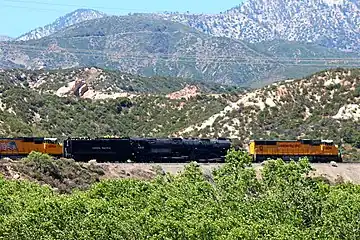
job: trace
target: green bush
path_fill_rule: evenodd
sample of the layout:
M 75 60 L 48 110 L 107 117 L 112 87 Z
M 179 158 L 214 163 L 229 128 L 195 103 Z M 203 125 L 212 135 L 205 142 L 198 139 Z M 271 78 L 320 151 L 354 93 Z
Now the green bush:
M 92 183 L 98 182 L 101 176 L 105 174 L 103 170 L 99 167 L 91 164 L 87 165 L 81 165 L 73 160 L 67 159 L 54 159 L 48 155 L 37 152 L 31 152 L 21 163 L 15 165 L 17 170 L 26 177 L 37 181 L 42 184 L 47 184 L 56 189 L 61 193 L 71 193 L 72 190 L 77 189 L 88 189 Z
M 86 191 L 77 191 L 69 195 L 57 195 L 48 188 L 24 181 L 11 181 L 0 178 L 0 238 L 9 240 L 16 239 L 153 239 L 299 239 L 359 239 L 360 235 L 359 219 L 360 203 L 360 186 L 340 181 L 335 185 L 331 185 L 320 178 L 314 179 L 306 177 L 311 169 L 307 159 L 286 164 L 280 160 L 269 161 L 263 166 L 261 178 L 257 176 L 255 169 L 251 165 L 251 159 L 246 153 L 230 150 L 226 158 L 227 163 L 210 174 L 203 174 L 199 167 L 193 163 L 189 164 L 181 174 L 174 176 L 169 174 L 161 175 L 151 181 L 144 181 L 129 179 L 100 181 Z

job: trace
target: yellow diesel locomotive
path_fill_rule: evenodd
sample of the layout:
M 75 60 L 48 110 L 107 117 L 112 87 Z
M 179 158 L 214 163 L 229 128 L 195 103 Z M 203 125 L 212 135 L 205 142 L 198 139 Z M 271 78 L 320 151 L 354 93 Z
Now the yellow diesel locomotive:
M 342 158 L 338 146 L 334 144 L 333 140 L 251 140 L 249 146 L 249 152 L 252 157 L 254 162 L 260 162 L 264 161 L 268 159 L 274 159 L 293 160 L 297 160 L 304 157 L 308 158 L 310 162 L 326 162 L 333 161 L 342 162 Z
M 56 138 L 48 138 L 26 137 L 20 137 L 18 138 L 0 138 L 0 158 L 4 157 L 17 158 L 25 157 L 33 151 L 49 154 L 49 155 L 61 157 L 63 154 L 63 149 L 62 144 L 58 142 Z

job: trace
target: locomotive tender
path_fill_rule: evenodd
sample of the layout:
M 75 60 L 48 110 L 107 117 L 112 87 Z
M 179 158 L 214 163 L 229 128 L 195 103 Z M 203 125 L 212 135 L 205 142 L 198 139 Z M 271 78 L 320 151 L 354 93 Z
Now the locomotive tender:
M 135 162 L 179 162 L 196 161 L 223 162 L 228 149 L 231 149 L 231 141 L 227 139 L 204 139 L 160 138 L 107 138 L 81 139 L 68 139 L 64 141 L 64 156 L 67 158 L 72 158 L 79 161 L 87 161 L 93 159 L 102 162 L 125 162 L 129 160 Z
M 26 157 L 31 151 L 35 151 L 48 154 L 55 157 L 60 157 L 71 158 L 77 161 L 87 161 L 95 159 L 99 162 L 126 162 L 130 160 L 132 162 L 187 162 L 191 161 L 206 162 L 223 162 L 228 150 L 233 147 L 230 139 L 223 138 L 213 139 L 189 138 L 78 138 L 69 138 L 60 143 L 55 138 L 21 137 L 17 138 L 0 138 L 0 158 L 4 157 L 17 158 Z M 341 156 L 338 146 L 331 141 L 319 140 L 252 140 L 249 145 L 248 154 L 253 157 L 253 162 L 261 162 L 270 159 L 296 160 L 302 157 L 308 157 L 311 162 L 328 162 L 333 161 L 342 162 Z

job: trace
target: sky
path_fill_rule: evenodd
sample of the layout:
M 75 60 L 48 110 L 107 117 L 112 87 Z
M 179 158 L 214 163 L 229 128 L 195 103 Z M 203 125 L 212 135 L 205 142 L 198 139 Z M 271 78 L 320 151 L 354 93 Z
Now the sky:
M 188 11 L 192 13 L 219 13 L 236 6 L 240 4 L 242 0 L 100 0 L 23 0 L 0 0 L 0 35 L 6 35 L 12 37 L 17 37 L 37 27 L 43 26 L 54 21 L 55 19 L 79 8 L 95 9 L 109 14 L 118 15 L 125 15 L 131 12 L 154 12 L 173 11 L 184 12 Z

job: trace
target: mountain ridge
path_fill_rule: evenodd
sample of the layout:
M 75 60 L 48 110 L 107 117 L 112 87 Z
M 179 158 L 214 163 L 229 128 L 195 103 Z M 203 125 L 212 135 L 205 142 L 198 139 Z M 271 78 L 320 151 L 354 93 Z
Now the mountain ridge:
M 13 40 L 13 38 L 5 35 L 0 35 L 0 42 L 3 41 L 9 41 Z
M 236 86 L 225 86 L 213 83 L 203 82 L 190 79 L 155 76 L 156 77 L 145 77 L 138 75 L 134 75 L 118 71 L 92 67 L 50 70 L 34 70 L 16 69 L 4 70 L 0 72 L 1 83 L 5 85 L 11 85 L 19 87 L 27 87 L 34 91 L 50 93 L 55 95 L 68 97 L 75 96 L 86 99 L 100 99 L 117 98 L 123 96 L 127 97 L 144 94 L 170 94 L 190 87 L 196 87 L 197 91 L 216 94 L 229 93 L 236 91 L 238 92 L 242 90 Z
M 158 14 L 166 19 L 182 23 L 214 36 L 223 36 L 248 41 L 253 43 L 278 39 L 293 41 L 303 41 L 316 43 L 326 47 L 355 51 L 360 49 L 360 3 L 352 0 L 345 0 L 336 2 L 328 0 L 306 0 L 302 1 L 288 0 L 247 0 L 241 4 L 228 10 L 221 14 L 170 14 L 166 13 Z
M 82 22 L 68 27 L 49 36 L 34 40 L 4 43 L 0 44 L 0 49 L 3 53 L 0 57 L 0 66 L 7 68 L 19 67 L 33 69 L 48 69 L 82 67 L 94 66 L 115 69 L 133 74 L 140 74 L 146 76 L 154 76 L 159 75 L 166 76 L 192 78 L 196 80 L 205 80 L 225 84 L 238 84 L 243 87 L 290 78 L 299 77 L 327 68 L 342 66 L 351 66 L 355 64 L 356 56 L 359 60 L 359 55 L 326 48 L 315 45 L 284 42 L 280 42 L 277 48 L 262 47 L 258 45 L 223 37 L 214 37 L 180 23 L 164 20 L 160 16 L 146 15 L 132 15 L 130 16 L 108 16 Z M 332 62 L 332 58 L 340 59 L 340 62 Z M 286 52 L 280 49 L 287 44 Z M 355 60 L 347 59 L 351 57 Z
M 210 14 L 170 13 L 166 12 L 162 13 L 134 13 L 137 14 L 145 14 L 159 16 L 166 20 L 182 23 L 203 32 L 214 36 L 227 37 L 247 41 L 254 43 L 266 41 L 283 40 L 315 43 L 330 48 L 334 48 L 346 51 L 357 51 L 360 47 L 360 2 L 353 0 L 306 0 L 302 1 L 288 0 L 247 0 L 242 3 L 218 14 Z M 78 9 L 76 10 L 57 19 L 56 21 L 43 27 L 40 27 L 18 37 L 17 40 L 26 40 L 37 39 L 47 36 L 75 23 L 79 23 L 85 20 L 100 18 L 108 15 L 99 11 L 90 9 Z M 84 19 L 74 20 L 74 16 L 78 12 L 84 12 L 88 14 Z M 70 22 L 70 24 L 60 24 L 59 19 Z
M 21 58 L 28 61 L 30 65 L 22 63 L 27 67 L 34 63 L 35 58 L 40 63 L 39 67 L 45 67 L 58 68 L 67 65 L 72 67 L 94 65 L 101 67 L 111 67 L 134 74 L 157 75 L 192 78 L 201 80 L 205 78 L 224 83 L 236 79 L 240 80 L 256 78 L 256 73 L 247 71 L 251 65 L 253 71 L 261 73 L 269 66 L 265 65 L 252 65 L 251 60 L 259 54 L 250 51 L 246 43 L 226 38 L 215 38 L 181 24 L 168 21 L 150 16 L 109 16 L 91 20 L 66 28 L 65 30 L 37 40 L 33 40 L 23 43 L 3 45 L 5 54 L 2 59 Z M 241 59 L 244 63 L 226 60 L 230 57 L 236 57 Z M 227 58 L 218 60 L 219 56 L 225 56 Z M 88 52 L 95 54 L 92 58 Z M 236 71 L 241 72 L 235 76 Z M 274 65 L 272 62 L 267 65 Z
M 68 27 L 84 21 L 95 19 L 107 16 L 107 14 L 101 12 L 96 10 L 90 9 L 83 9 L 79 8 L 63 16 L 59 17 L 53 22 L 41 27 L 36 28 L 15 38 L 15 41 L 19 41 L 34 40 L 39 39 L 45 37 L 62 30 Z

